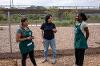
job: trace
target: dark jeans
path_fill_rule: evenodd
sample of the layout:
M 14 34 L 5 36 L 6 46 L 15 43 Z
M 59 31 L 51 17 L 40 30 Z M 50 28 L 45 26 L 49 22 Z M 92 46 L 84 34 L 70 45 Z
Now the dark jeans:
M 76 65 L 81 66 L 83 66 L 84 57 L 85 49 L 75 49 L 75 53 L 76 63 L 75 61 Z
M 32 63 L 36 66 L 36 62 L 34 58 L 34 51 L 31 51 L 28 53 L 22 54 L 22 66 L 26 66 L 26 62 L 27 56 L 29 54 L 30 59 Z

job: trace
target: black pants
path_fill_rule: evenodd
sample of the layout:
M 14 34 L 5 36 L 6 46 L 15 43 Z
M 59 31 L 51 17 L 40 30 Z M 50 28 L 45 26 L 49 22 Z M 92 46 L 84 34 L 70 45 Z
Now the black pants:
M 34 66 L 36 66 L 36 62 L 34 58 L 34 51 L 31 51 L 31 52 L 24 54 L 22 54 L 22 66 L 26 66 L 26 61 L 28 53 L 30 58 L 30 59 Z
M 84 57 L 85 49 L 75 49 L 75 53 L 76 63 L 75 61 L 76 65 L 81 66 L 83 66 Z

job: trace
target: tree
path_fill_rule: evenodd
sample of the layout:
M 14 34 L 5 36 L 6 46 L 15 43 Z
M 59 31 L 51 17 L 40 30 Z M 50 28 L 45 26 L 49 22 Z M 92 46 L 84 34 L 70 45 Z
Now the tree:
M 51 7 L 46 11 L 45 12 L 45 13 L 53 15 L 54 18 L 57 19 L 56 17 L 58 17 L 59 10 L 58 7 L 53 7 L 55 6 Z

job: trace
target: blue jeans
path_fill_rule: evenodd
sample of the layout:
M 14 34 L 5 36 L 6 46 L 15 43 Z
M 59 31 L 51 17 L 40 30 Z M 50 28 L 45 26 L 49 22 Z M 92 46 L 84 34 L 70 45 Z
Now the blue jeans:
M 56 59 L 56 48 L 55 39 L 51 39 L 51 40 L 44 39 L 43 44 L 44 42 L 43 46 L 44 44 L 44 56 L 46 60 L 48 56 L 48 52 L 49 44 L 52 49 L 53 55 L 53 59 Z

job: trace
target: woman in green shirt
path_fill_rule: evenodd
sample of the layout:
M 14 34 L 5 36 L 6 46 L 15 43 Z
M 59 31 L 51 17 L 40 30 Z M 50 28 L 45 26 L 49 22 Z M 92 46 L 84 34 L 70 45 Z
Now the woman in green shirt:
M 32 36 L 32 32 L 28 27 L 28 22 L 27 18 L 22 18 L 21 21 L 21 25 L 19 29 L 17 30 L 16 37 L 16 42 L 19 42 L 19 47 L 22 57 L 22 66 L 26 66 L 26 60 L 28 53 L 29 55 L 29 56 L 34 66 L 37 66 L 36 62 L 34 58 L 34 42 L 31 40 L 35 38 Z
M 85 51 L 88 47 L 87 42 L 89 36 L 89 32 L 88 27 L 86 23 L 87 18 L 85 14 L 83 13 L 79 13 L 76 19 L 75 30 L 75 34 L 74 43 L 75 51 L 75 55 L 76 63 L 75 61 L 76 66 L 83 66 L 84 56 Z

